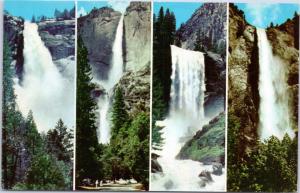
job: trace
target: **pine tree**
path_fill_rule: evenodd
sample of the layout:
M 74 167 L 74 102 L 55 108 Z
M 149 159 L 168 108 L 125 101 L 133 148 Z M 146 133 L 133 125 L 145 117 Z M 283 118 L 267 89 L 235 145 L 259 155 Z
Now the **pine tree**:
M 114 98 L 113 102 L 112 113 L 112 136 L 116 135 L 122 127 L 128 120 L 128 115 L 126 111 L 125 106 L 122 90 L 120 87 L 117 87 Z
M 36 19 L 34 15 L 33 14 L 31 21 L 33 23 L 37 22 L 36 21 Z
M 77 60 L 77 85 L 76 116 L 76 170 L 76 184 L 79 185 L 84 178 L 97 179 L 101 177 L 101 166 L 98 160 L 99 146 L 96 132 L 97 128 L 96 123 L 96 114 L 97 104 L 94 98 L 92 98 L 91 93 L 95 87 L 95 85 L 91 83 L 91 68 L 88 62 L 88 52 L 80 36 L 78 39 Z

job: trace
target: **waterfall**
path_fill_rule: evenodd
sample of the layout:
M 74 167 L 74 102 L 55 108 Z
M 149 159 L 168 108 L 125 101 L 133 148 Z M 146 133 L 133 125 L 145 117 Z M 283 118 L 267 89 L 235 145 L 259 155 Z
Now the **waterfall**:
M 54 127 L 60 117 L 69 128 L 74 127 L 74 113 L 75 107 L 74 98 L 74 83 L 70 82 L 61 75 L 52 60 L 51 54 L 44 44 L 38 32 L 38 26 L 34 23 L 25 22 L 24 27 L 24 48 L 23 52 L 24 58 L 24 78 L 22 82 L 15 80 L 15 92 L 17 96 L 16 100 L 20 111 L 26 117 L 30 109 L 32 110 L 37 127 L 40 132 L 45 131 L 45 132 Z
M 286 132 L 289 136 L 294 137 L 294 133 L 291 127 L 290 115 L 289 102 L 289 95 L 287 81 L 287 68 L 281 60 L 273 55 L 272 48 L 267 38 L 266 30 L 262 29 L 257 29 L 258 42 L 259 54 L 259 94 L 260 98 L 259 113 L 259 135 L 262 140 L 266 139 L 273 135 L 281 139 L 282 139 Z
M 123 26 L 124 14 L 122 14 L 119 21 L 116 32 L 115 39 L 112 50 L 112 54 L 111 67 L 109 71 L 108 79 L 106 80 L 100 81 L 100 83 L 104 88 L 106 91 L 105 95 L 104 95 L 100 97 L 98 102 L 99 110 L 99 120 L 98 137 L 99 143 L 101 143 L 105 144 L 109 143 L 111 133 L 110 132 L 110 128 L 109 111 L 111 104 L 114 86 L 118 83 L 123 74 Z
M 208 184 L 204 187 L 200 187 L 200 179 L 198 176 L 202 170 L 211 170 L 212 166 L 210 165 L 204 165 L 200 162 L 189 160 L 178 160 L 175 158 L 184 144 L 198 131 L 202 129 L 202 127 L 207 121 L 204 116 L 204 103 L 205 81 L 205 66 L 203 53 L 195 51 L 186 50 L 172 45 L 171 48 L 172 61 L 171 90 L 170 97 L 171 95 L 169 115 L 165 120 L 156 122 L 156 126 L 163 127 L 162 132 L 162 138 L 165 140 L 161 151 L 154 152 L 161 156 L 157 159 L 163 170 L 163 175 L 155 173 L 151 175 L 151 190 L 158 191 L 170 190 L 177 191 L 195 191 L 204 190 L 211 191 L 224 190 L 225 179 L 225 175 L 217 176 L 213 175 L 214 180 L 215 182 Z

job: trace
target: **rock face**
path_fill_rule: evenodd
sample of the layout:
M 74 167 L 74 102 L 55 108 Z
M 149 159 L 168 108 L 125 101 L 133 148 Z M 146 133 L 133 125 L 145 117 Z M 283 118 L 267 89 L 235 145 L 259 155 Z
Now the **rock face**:
M 24 25 L 24 21 L 23 19 L 19 17 L 15 17 L 11 15 L 7 12 L 5 10 L 3 19 L 4 25 L 4 38 L 6 38 L 11 49 L 12 53 L 12 57 L 15 62 L 15 65 L 16 73 L 20 80 L 22 79 L 23 67 L 24 60 L 23 55 L 24 40 L 23 35 Z
M 129 6 L 126 10 L 124 17 L 124 30 L 126 53 L 126 64 L 125 71 L 138 71 L 142 69 L 146 66 L 150 66 L 151 50 L 151 2 L 131 2 Z
M 53 60 L 57 60 L 71 56 L 75 56 L 75 20 L 70 20 L 58 21 L 52 20 L 54 21 L 46 21 L 40 22 L 38 23 L 38 27 L 39 33 L 45 45 L 49 50 L 51 53 Z
M 195 42 L 199 39 L 204 48 L 205 51 L 210 50 L 223 50 L 219 54 L 226 52 L 226 24 L 227 16 L 226 18 L 227 7 L 227 3 L 204 3 L 192 16 L 187 22 L 180 27 L 176 34 L 177 39 L 181 42 L 182 48 L 194 50 L 195 46 Z
M 105 7 L 98 9 L 92 10 L 88 15 L 78 18 L 78 32 L 88 50 L 89 55 L 88 56 L 89 62 L 92 67 L 94 75 L 99 79 L 107 79 L 107 76 L 110 65 L 112 54 L 112 47 L 114 42 L 116 30 L 121 16 L 121 13 L 113 10 L 112 8 Z
M 251 151 L 251 146 L 254 145 L 257 138 L 257 134 L 256 129 L 258 125 L 258 112 L 259 102 L 258 79 L 259 72 L 258 63 L 258 53 L 256 29 L 245 21 L 245 17 L 243 12 L 237 9 L 236 5 L 230 4 L 229 9 L 229 60 L 228 67 L 229 71 L 228 78 L 229 82 L 228 95 L 229 116 L 235 116 L 239 119 L 241 124 L 239 132 L 244 136 L 240 144 L 236 153 L 243 157 L 247 151 Z
M 131 71 L 124 74 L 117 85 L 121 87 L 123 91 L 124 100 L 126 107 L 127 110 L 129 114 L 133 115 L 138 112 L 150 112 L 150 67 L 145 67 L 145 68 L 136 72 Z
M 159 156 L 157 154 L 153 153 L 151 155 L 151 172 L 153 173 L 157 173 L 161 172 L 159 173 L 163 172 L 163 170 L 161 166 L 158 162 L 157 159 Z
M 179 159 L 191 159 L 195 161 L 199 161 L 205 164 L 220 163 L 223 165 L 225 164 L 225 150 L 224 152 L 225 146 L 225 115 L 226 114 L 222 113 L 214 119 L 210 121 L 208 125 L 204 126 L 203 129 L 197 132 L 196 135 L 183 146 L 176 158 Z

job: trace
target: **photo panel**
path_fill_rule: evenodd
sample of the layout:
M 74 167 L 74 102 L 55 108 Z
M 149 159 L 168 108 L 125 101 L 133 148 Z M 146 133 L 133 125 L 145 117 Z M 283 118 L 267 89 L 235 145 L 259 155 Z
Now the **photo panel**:
M 275 3 L 271 4 L 229 3 L 229 28 L 228 85 L 228 135 L 227 158 L 228 162 L 227 175 L 227 190 L 242 192 L 297 192 L 297 163 L 298 141 L 298 104 L 299 52 L 299 4 L 283 4 Z
M 75 2 L 69 1 L 4 1 L 3 29 L 4 33 L 3 52 L 3 60 L 2 141 L 2 188 L 8 190 L 73 190 L 73 141 L 75 121 Z
M 78 38 L 77 53 L 77 83 L 76 160 L 76 190 L 131 191 L 149 190 L 149 165 L 150 109 L 151 55 L 151 1 L 122 1 L 118 2 L 110 1 L 79 1 L 77 5 Z
M 225 157 L 225 125 L 226 71 L 226 57 L 227 3 L 179 2 L 164 2 L 154 1 L 153 10 L 153 78 L 152 101 L 152 134 L 151 157 L 151 175 L 150 190 L 155 191 L 225 191 L 226 180 Z

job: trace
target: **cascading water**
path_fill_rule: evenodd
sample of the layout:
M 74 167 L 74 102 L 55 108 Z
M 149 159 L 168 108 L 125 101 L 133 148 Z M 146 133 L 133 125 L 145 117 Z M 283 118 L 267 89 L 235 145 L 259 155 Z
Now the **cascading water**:
M 23 52 L 24 58 L 24 63 L 23 80 L 20 84 L 19 81 L 15 80 L 15 90 L 17 97 L 17 103 L 20 110 L 25 117 L 28 114 L 29 110 L 32 110 L 38 130 L 41 132 L 54 128 L 60 117 L 69 128 L 74 127 L 74 112 L 75 108 L 74 103 L 74 83 L 70 82 L 61 75 L 52 60 L 51 54 L 44 44 L 38 32 L 38 26 L 34 23 L 25 22 L 24 29 L 24 48 Z
M 196 131 L 201 130 L 202 127 L 207 121 L 204 116 L 204 103 L 205 81 L 205 72 L 204 57 L 203 53 L 199 52 L 182 49 L 175 46 L 171 46 L 172 64 L 172 73 L 171 77 L 172 81 L 171 90 L 171 100 L 169 114 L 168 118 L 163 121 L 158 121 L 156 125 L 163 127 L 162 136 L 164 139 L 164 143 L 161 151 L 154 152 L 161 156 L 157 160 L 163 169 L 163 174 L 152 174 L 151 186 L 151 190 L 164 191 L 162 190 L 188 191 L 211 190 L 215 191 L 219 190 L 222 191 L 225 187 L 225 175 L 217 176 L 213 175 L 214 182 L 208 184 L 204 187 L 200 187 L 200 179 L 198 176 L 201 171 L 206 170 L 211 171 L 212 165 L 203 165 L 202 163 L 190 160 L 176 160 L 175 158 L 186 141 L 190 139 L 194 135 Z
M 273 135 L 281 139 L 282 139 L 286 132 L 289 136 L 294 137 L 294 133 L 291 128 L 289 102 L 289 98 L 287 80 L 287 72 L 283 62 L 278 58 L 274 56 L 273 57 L 272 48 L 267 38 L 266 30 L 262 29 L 257 29 L 258 42 L 259 54 L 259 93 L 260 97 L 259 116 L 259 135 L 262 140 L 266 139 Z
M 106 80 L 99 81 L 99 84 L 103 86 L 106 91 L 106 93 L 99 98 L 98 104 L 100 111 L 99 110 L 100 121 L 99 119 L 98 137 L 99 143 L 105 144 L 109 143 L 111 133 L 110 132 L 110 128 L 109 111 L 111 103 L 111 99 L 114 86 L 118 83 L 123 74 L 123 24 L 124 14 L 122 14 L 119 21 L 116 32 L 115 39 L 113 46 L 112 53 L 112 60 L 111 65 L 112 65 L 109 71 L 108 79 Z

